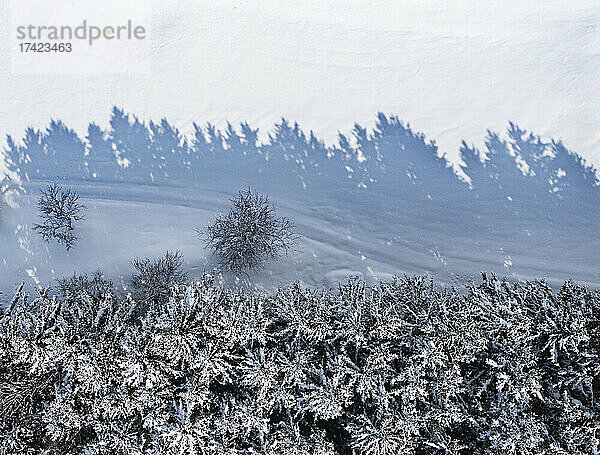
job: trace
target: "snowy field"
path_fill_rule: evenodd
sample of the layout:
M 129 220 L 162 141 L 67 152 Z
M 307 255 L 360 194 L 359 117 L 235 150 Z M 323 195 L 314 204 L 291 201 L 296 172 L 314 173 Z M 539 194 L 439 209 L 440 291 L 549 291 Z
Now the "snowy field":
M 590 249 L 584 233 L 581 241 L 569 234 L 567 225 L 562 235 L 555 229 L 539 229 L 532 235 L 521 226 L 497 225 L 490 231 L 473 235 L 468 227 L 468 211 L 444 211 L 440 206 L 420 207 L 409 203 L 386 213 L 384 200 L 376 207 L 357 206 L 346 210 L 334 199 L 303 199 L 301 191 L 294 196 L 273 194 L 272 199 L 281 214 L 293 220 L 301 238 L 297 250 L 247 277 L 241 277 L 241 285 L 270 291 L 295 281 L 310 286 L 334 287 L 349 276 L 362 276 L 370 283 L 399 274 L 429 274 L 442 283 L 460 285 L 479 280 L 479 271 L 494 271 L 513 280 L 545 278 L 555 287 L 570 278 L 595 287 L 600 286 L 600 271 L 595 249 Z M 3 259 L 0 276 L 2 290 L 8 291 L 25 278 L 30 285 L 51 283 L 57 278 L 100 270 L 125 286 L 133 270 L 131 260 L 136 257 L 158 257 L 168 250 L 180 250 L 185 256 L 185 269 L 193 279 L 218 265 L 197 237 L 194 228 L 204 228 L 217 213 L 228 210 L 230 193 L 224 188 L 185 188 L 161 186 L 64 182 L 65 186 L 77 189 L 87 207 L 86 220 L 81 225 L 78 244 L 69 252 L 56 243 L 46 244 L 31 228 L 36 219 L 37 191 L 41 183 L 27 185 L 27 194 L 17 197 L 18 208 L 6 207 L 1 228 Z M 225 276 L 227 283 L 234 284 L 235 277 Z M 440 217 L 447 217 L 454 222 L 440 222 Z
M 3 257 L 0 287 L 7 293 L 25 278 L 29 285 L 49 285 L 59 278 L 100 270 L 127 288 L 134 258 L 157 258 L 169 250 L 180 250 L 185 258 L 185 270 L 195 279 L 219 265 L 198 239 L 195 229 L 204 229 L 218 213 L 227 212 L 231 197 L 247 186 L 270 196 L 279 213 L 294 221 L 300 240 L 296 251 L 247 276 L 223 276 L 226 283 L 270 291 L 297 281 L 307 286 L 335 287 L 349 276 L 360 276 L 370 283 L 397 275 L 429 274 L 442 284 L 464 285 L 479 278 L 480 271 L 494 272 L 513 281 L 544 278 L 555 287 L 570 279 L 595 287 L 600 286 L 600 261 L 597 255 L 600 188 L 595 170 L 558 142 L 546 142 L 514 125 L 500 136 L 490 133 L 484 152 L 462 145 L 460 158 L 467 163 L 460 173 L 472 183 L 465 182 L 437 152 L 437 146 L 393 117 L 379 116 L 374 131 L 356 127 L 351 142 L 342 137 L 332 148 L 286 121 L 276 124 L 267 143 L 257 142 L 257 131 L 246 124 L 219 132 L 210 126 L 198 127 L 194 136 L 184 136 L 166 121 L 146 124 L 115 107 L 108 131 L 91 124 L 84 139 L 60 122 L 53 122 L 43 131 L 28 129 L 23 138 L 8 139 L 7 162 L 11 172 L 21 182 L 7 198 L 0 230 Z M 77 226 L 78 243 L 69 252 L 56 243 L 44 243 L 33 227 L 38 220 L 37 203 L 40 191 L 53 181 L 78 192 L 86 206 L 86 219 Z
M 598 165 L 600 161 L 600 119 L 596 113 L 600 94 L 600 4 L 595 0 L 506 1 L 481 3 L 475 0 L 449 2 L 398 0 L 307 0 L 302 2 L 274 0 L 204 0 L 191 2 L 91 0 L 55 2 L 0 0 L 1 10 L 9 13 L 0 17 L 0 65 L 7 70 L 0 77 L 0 115 L 2 132 L 17 136 L 28 126 L 43 128 L 51 117 L 61 119 L 82 134 L 91 118 L 106 127 L 112 105 L 120 106 L 146 120 L 166 117 L 187 133 L 192 132 L 192 123 L 210 121 L 221 127 L 244 120 L 265 131 L 283 116 L 313 130 L 330 143 L 336 140 L 337 131 L 348 132 L 355 121 L 370 127 L 377 112 L 394 113 L 439 143 L 441 152 L 455 160 L 462 139 L 481 145 L 487 129 L 499 131 L 511 120 L 546 137 L 561 138 L 567 146 Z M 25 62 L 17 53 L 13 27 L 22 23 L 80 24 L 83 19 L 96 23 L 120 23 L 129 18 L 148 27 L 148 41 L 139 56 L 124 52 L 123 44 L 80 46 L 56 67 L 39 67 L 40 55 Z M 105 64 L 90 70 L 90 54 Z

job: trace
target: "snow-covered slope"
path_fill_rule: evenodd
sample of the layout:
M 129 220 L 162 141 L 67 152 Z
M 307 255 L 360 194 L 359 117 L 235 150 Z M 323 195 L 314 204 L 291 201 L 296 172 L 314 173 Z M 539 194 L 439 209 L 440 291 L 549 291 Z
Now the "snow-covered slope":
M 339 209 L 333 199 L 303 199 L 300 192 L 298 199 L 276 197 L 272 198 L 282 214 L 293 219 L 302 238 L 297 252 L 267 265 L 265 269 L 248 277 L 254 286 L 269 290 L 297 281 L 310 285 L 336 286 L 337 281 L 351 275 L 359 275 L 371 282 L 398 274 L 416 274 L 429 273 L 445 283 L 463 284 L 477 278 L 480 271 L 495 271 L 512 279 L 533 279 L 546 277 L 554 286 L 571 277 L 583 284 L 600 286 L 599 264 L 593 242 L 585 239 L 586 234 L 571 235 L 565 230 L 550 228 L 527 233 L 509 223 L 495 226 L 492 232 L 477 234 L 465 230 L 465 212 L 447 213 L 452 222 L 442 224 L 422 207 L 413 207 L 413 213 L 383 212 L 377 217 L 372 210 L 363 210 L 359 207 L 352 211 Z M 68 185 L 80 192 L 88 209 L 86 219 L 79 232 L 80 242 L 69 253 L 56 243 L 46 244 L 30 229 L 36 216 L 37 185 L 29 185 L 30 195 L 18 197 L 20 209 L 8 209 L 0 230 L 2 238 L 1 288 L 7 291 L 29 276 L 29 283 L 48 284 L 54 279 L 78 273 L 92 273 L 99 269 L 124 284 L 133 270 L 130 262 L 133 257 L 158 257 L 168 250 L 180 249 L 185 255 L 185 267 L 192 277 L 200 277 L 203 271 L 211 269 L 216 265 L 195 234 L 194 228 L 204 227 L 218 210 L 227 210 L 229 193 L 212 189 L 190 189 L 116 184 L 75 184 Z
M 500 131 L 510 119 L 543 136 L 561 138 L 569 148 L 600 165 L 600 118 L 596 112 L 600 97 L 600 4 L 595 0 L 573 0 L 479 2 L 475 0 L 453 2 L 398 0 L 307 0 L 302 2 L 274 0 L 235 0 L 180 2 L 114 1 L 56 2 L 1 0 L 1 10 L 10 12 L 0 18 L 0 66 L 5 69 L 0 77 L 0 130 L 18 136 L 28 126 L 42 128 L 49 118 L 59 118 L 83 134 L 90 118 L 106 126 L 111 105 L 120 105 L 146 119 L 166 117 L 187 132 L 192 132 L 192 123 L 210 121 L 220 126 L 245 120 L 265 131 L 282 115 L 312 129 L 330 143 L 339 131 L 348 132 L 355 121 L 370 127 L 376 112 L 396 113 L 439 144 L 441 152 L 455 159 L 462 139 L 481 145 L 487 129 Z M 16 22 L 71 24 L 87 21 L 120 23 L 129 18 L 148 26 L 149 49 L 138 59 L 132 59 L 117 42 L 97 58 L 108 64 L 90 73 L 86 58 L 95 48 L 80 47 L 68 56 L 68 65 L 40 72 L 10 72 L 11 60 L 17 62 L 15 31 Z
M 570 278 L 597 287 L 600 283 L 600 263 L 597 255 L 600 191 L 595 171 L 559 142 L 548 142 L 511 124 L 505 134 L 488 133 L 485 151 L 463 145 L 460 151 L 469 185 L 458 177 L 438 155 L 435 145 L 394 117 L 379 116 L 374 131 L 355 126 L 352 138 L 340 137 L 335 147 L 327 147 L 319 139 L 284 121 L 274 126 L 266 143 L 257 142 L 258 131 L 246 123 L 220 132 L 209 125 L 184 138 L 168 121 L 145 124 L 115 107 L 108 131 L 91 124 L 84 140 L 60 121 L 52 121 L 45 131 L 28 129 L 23 140 L 7 139 L 10 170 L 21 177 L 21 190 L 12 195 L 13 207 L 7 207 L 0 228 L 3 258 L 0 285 L 6 290 L 28 275 L 30 283 L 43 283 L 74 273 L 93 273 L 97 268 L 126 284 L 133 257 L 156 257 L 168 250 L 180 249 L 186 257 L 186 269 L 195 277 L 216 265 L 193 231 L 206 225 L 217 212 L 228 209 L 228 197 L 248 186 L 270 195 L 282 214 L 293 220 L 302 239 L 297 251 L 245 279 L 260 288 L 272 288 L 298 280 L 307 285 L 332 285 L 347 275 L 360 275 L 371 281 L 403 273 L 413 274 L 430 273 L 445 283 L 463 283 L 483 271 L 494 271 L 515 280 L 546 278 L 554 285 Z M 89 209 L 79 231 L 80 241 L 70 253 L 55 244 L 45 244 L 31 228 L 35 222 L 38 190 L 53 180 L 78 191 Z

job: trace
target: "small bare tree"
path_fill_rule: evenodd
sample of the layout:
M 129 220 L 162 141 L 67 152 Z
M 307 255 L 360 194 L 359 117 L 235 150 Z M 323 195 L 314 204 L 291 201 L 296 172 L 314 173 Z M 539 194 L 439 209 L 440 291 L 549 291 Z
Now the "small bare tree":
M 38 202 L 39 215 L 43 220 L 41 224 L 35 224 L 33 228 L 39 233 L 47 243 L 53 238 L 59 243 L 64 244 L 69 251 L 78 239 L 74 234 L 75 223 L 85 219 L 84 212 L 85 206 L 79 203 L 79 196 L 76 191 L 69 189 L 64 190 L 54 182 L 46 189 L 41 191 L 41 196 Z
M 64 299 L 77 299 L 84 295 L 91 297 L 96 300 L 100 300 L 107 296 L 115 296 L 115 288 L 111 279 L 105 277 L 101 271 L 97 271 L 91 278 L 86 274 L 74 275 L 70 277 L 66 277 L 57 279 L 57 284 L 56 289 L 60 297 Z
M 294 225 L 290 220 L 284 217 L 277 217 L 273 206 L 269 201 L 268 196 L 253 192 L 250 188 L 241 191 L 231 199 L 233 206 L 226 215 L 220 215 L 203 231 L 197 231 L 206 244 L 220 259 L 221 267 L 236 272 L 244 272 L 263 266 L 266 260 L 277 258 L 282 253 L 286 253 L 296 245 L 297 238 L 292 231 Z
M 131 279 L 131 285 L 133 290 L 134 298 L 139 301 L 148 302 L 164 302 L 169 298 L 173 287 L 185 285 L 187 281 L 187 275 L 181 268 L 183 261 L 183 254 L 179 251 L 172 252 L 168 250 L 165 255 L 153 261 L 148 258 L 142 259 L 136 258 L 131 262 L 136 270 Z

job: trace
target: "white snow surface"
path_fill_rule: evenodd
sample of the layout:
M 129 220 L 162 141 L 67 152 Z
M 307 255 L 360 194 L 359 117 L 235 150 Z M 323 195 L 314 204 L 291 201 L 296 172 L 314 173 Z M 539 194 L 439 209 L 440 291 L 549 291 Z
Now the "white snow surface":
M 599 269 L 589 266 L 597 263 L 594 250 L 588 248 L 586 240 L 563 236 L 555 231 L 540 229 L 525 242 L 519 227 L 498 223 L 490 235 L 464 231 L 459 222 L 462 213 L 447 213 L 447 218 L 455 221 L 440 224 L 437 216 L 431 216 L 424 205 L 407 203 L 400 211 L 385 211 L 390 205 L 384 199 L 376 209 L 357 206 L 340 210 L 337 201 L 329 196 L 306 198 L 304 191 L 274 194 L 271 198 L 279 213 L 292 219 L 301 238 L 296 250 L 278 260 L 267 263 L 264 269 L 239 277 L 228 275 L 221 277 L 226 284 L 267 291 L 272 291 L 297 281 L 306 286 L 335 287 L 350 276 L 361 276 L 370 284 L 404 274 L 427 274 L 436 278 L 436 283 L 461 286 L 480 279 L 479 272 L 486 271 L 517 280 L 546 278 L 551 285 L 558 286 L 573 277 L 581 284 L 599 287 L 600 279 Z M 203 272 L 213 272 L 217 264 L 198 238 L 194 228 L 204 228 L 218 212 L 228 210 L 232 193 L 224 189 L 230 184 L 224 181 L 221 190 L 213 184 L 192 188 L 135 184 L 88 182 L 61 182 L 79 192 L 86 207 L 86 218 L 76 230 L 80 240 L 70 252 L 56 242 L 46 243 L 31 229 L 36 219 L 38 192 L 47 182 L 26 183 L 27 194 L 15 196 L 19 207 L 5 207 L 4 218 L 0 226 L 3 260 L 0 264 L 0 288 L 7 296 L 23 279 L 31 289 L 37 285 L 55 285 L 55 279 L 82 273 L 92 274 L 99 269 L 126 288 L 133 269 L 130 261 L 135 257 L 157 258 L 167 250 L 181 250 L 185 257 L 184 267 L 191 279 L 199 278 Z M 443 208 L 432 204 L 431 211 L 439 213 Z
M 232 0 L 183 2 L 134 0 L 126 2 L 65 0 L 60 2 L 0 0 L 0 37 L 0 114 L 1 130 L 19 138 L 25 127 L 45 128 L 49 118 L 59 118 L 82 134 L 91 118 L 105 127 L 114 104 L 147 120 L 165 117 L 188 133 L 196 123 L 212 122 L 222 128 L 226 121 L 246 121 L 265 132 L 282 116 L 299 122 L 305 130 L 314 129 L 319 136 L 333 142 L 338 131 L 348 132 L 355 121 L 370 127 L 378 111 L 395 114 L 438 143 L 441 152 L 456 161 L 461 139 L 480 146 L 487 129 L 502 131 L 509 120 L 542 136 L 562 139 L 566 146 L 598 165 L 600 161 L 600 116 L 596 115 L 600 99 L 600 3 L 596 0 L 565 0 L 481 2 L 474 0 L 451 1 L 373 0 Z M 60 73 L 61 65 L 50 67 L 47 74 L 9 72 L 16 45 L 16 18 L 36 23 L 77 24 L 82 20 L 119 23 L 130 19 L 147 24 L 149 51 L 133 61 L 119 44 L 104 47 L 106 64 L 102 71 L 90 72 L 85 49 L 66 56 L 71 74 Z

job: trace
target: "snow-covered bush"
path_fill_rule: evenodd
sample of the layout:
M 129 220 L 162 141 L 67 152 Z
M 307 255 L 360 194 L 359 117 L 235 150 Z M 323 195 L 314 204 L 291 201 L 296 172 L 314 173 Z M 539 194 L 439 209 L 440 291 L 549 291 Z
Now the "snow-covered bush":
M 79 196 L 76 191 L 69 189 L 64 189 L 54 183 L 42 190 L 38 205 L 39 215 L 42 220 L 41 224 L 35 224 L 33 228 L 39 233 L 46 242 L 48 242 L 53 239 L 60 243 L 64 244 L 67 250 L 71 249 L 77 240 L 73 231 L 77 222 L 85 219 L 84 212 L 85 206 L 79 202 Z
M 154 302 L 162 302 L 169 298 L 171 292 L 174 287 L 184 285 L 187 281 L 187 274 L 182 270 L 183 256 L 180 251 L 171 252 L 167 251 L 165 255 L 155 260 L 147 258 L 143 259 L 137 258 L 131 261 L 136 271 L 131 278 L 131 286 L 133 290 L 133 295 L 136 300 L 149 303 Z
M 108 292 L 96 298 L 86 291 L 54 296 L 43 290 L 33 297 L 20 290 L 0 318 L 0 454 L 249 454 L 316 455 L 561 454 L 578 455 L 599 453 L 600 407 L 597 398 L 600 388 L 600 293 L 567 282 L 555 293 L 543 280 L 514 285 L 491 276 L 464 292 L 440 288 L 422 277 L 406 277 L 369 288 L 358 279 L 340 285 L 337 292 L 289 287 L 269 296 L 222 289 L 208 276 L 150 307 L 143 315 L 136 312 L 137 302 Z
M 219 258 L 222 268 L 236 272 L 244 272 L 262 266 L 267 260 L 276 258 L 282 253 L 288 252 L 295 244 L 297 238 L 292 231 L 293 223 L 285 217 L 277 217 L 275 210 L 267 196 L 247 189 L 241 191 L 231 199 L 233 206 L 226 215 L 220 215 L 203 231 L 197 231 L 205 241 L 206 246 L 212 249 Z

